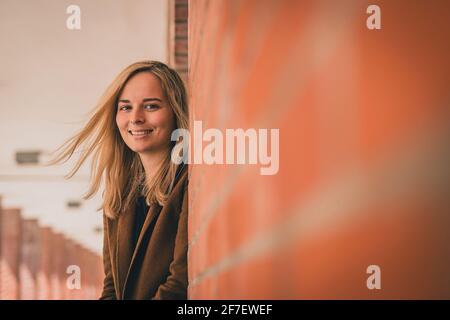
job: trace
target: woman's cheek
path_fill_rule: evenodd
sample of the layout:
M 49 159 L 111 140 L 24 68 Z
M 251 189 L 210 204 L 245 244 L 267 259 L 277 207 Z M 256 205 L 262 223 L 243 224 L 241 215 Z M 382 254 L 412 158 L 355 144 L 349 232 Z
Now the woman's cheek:
M 122 129 L 122 124 L 123 120 L 122 122 L 119 112 L 116 116 L 115 121 L 116 119 L 116 125 L 119 130 Z
M 125 132 L 127 128 L 126 127 L 126 119 L 124 119 L 124 117 L 119 115 L 119 117 L 118 115 L 116 119 L 117 127 L 118 127 L 120 131 L 124 131 L 125 129 Z

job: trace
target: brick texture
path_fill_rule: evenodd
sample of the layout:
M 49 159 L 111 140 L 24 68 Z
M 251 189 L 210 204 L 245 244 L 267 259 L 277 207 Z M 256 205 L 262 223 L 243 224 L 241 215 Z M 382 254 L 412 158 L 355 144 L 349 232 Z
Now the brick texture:
M 169 64 L 178 72 L 185 82 L 187 82 L 188 64 L 188 26 L 189 2 L 184 0 L 169 0 L 169 19 L 168 23 L 169 29 L 169 39 L 168 43 L 169 51 Z
M 380 1 L 382 30 L 369 30 L 366 25 L 368 1 L 272 1 L 268 0 L 214 1 L 197 0 L 189 2 L 189 81 L 191 121 L 202 120 L 204 128 L 280 128 L 280 168 L 277 175 L 260 176 L 258 165 L 196 165 L 191 167 L 189 198 L 189 297 L 193 299 L 288 298 L 359 298 L 363 299 L 416 298 L 450 298 L 449 203 L 449 105 L 448 86 L 450 82 L 449 35 L 450 5 L 444 1 Z M 369 290 L 367 267 L 376 264 L 381 268 L 381 290 Z

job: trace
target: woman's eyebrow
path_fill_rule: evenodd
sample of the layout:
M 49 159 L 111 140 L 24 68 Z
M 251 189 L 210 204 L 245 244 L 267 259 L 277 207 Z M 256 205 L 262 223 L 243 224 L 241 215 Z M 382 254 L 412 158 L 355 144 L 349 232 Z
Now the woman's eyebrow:
M 141 101 L 145 102 L 152 101 L 157 101 L 161 102 L 163 101 L 159 98 L 146 98 Z M 118 102 L 130 103 L 130 100 L 124 99 L 120 99 Z
M 159 98 L 147 98 L 143 99 L 143 102 L 153 101 L 157 101 L 161 102 L 163 101 Z

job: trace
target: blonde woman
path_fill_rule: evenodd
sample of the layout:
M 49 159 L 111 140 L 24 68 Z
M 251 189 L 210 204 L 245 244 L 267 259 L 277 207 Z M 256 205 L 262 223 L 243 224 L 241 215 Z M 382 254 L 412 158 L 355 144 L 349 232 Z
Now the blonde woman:
M 172 132 L 177 128 L 188 129 L 188 108 L 185 87 L 177 72 L 160 62 L 152 61 L 141 61 L 133 64 L 124 69 L 109 86 L 88 123 L 79 133 L 65 143 L 52 163 L 60 163 L 70 158 L 82 145 L 81 156 L 68 177 L 72 177 L 91 153 L 93 158 L 91 187 L 84 199 L 90 198 L 99 190 L 102 180 L 104 186 L 103 197 L 104 229 L 103 258 L 105 275 L 103 291 L 100 299 L 187 299 L 187 228 L 188 174 L 187 165 L 177 165 L 171 161 L 171 152 L 175 145 L 171 138 Z

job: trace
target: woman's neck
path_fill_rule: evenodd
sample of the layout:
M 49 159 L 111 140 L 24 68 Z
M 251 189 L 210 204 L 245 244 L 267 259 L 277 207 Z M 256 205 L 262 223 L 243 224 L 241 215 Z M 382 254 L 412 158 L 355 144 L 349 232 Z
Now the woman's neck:
M 159 152 L 155 152 L 139 153 L 140 158 L 145 171 L 146 177 L 149 181 L 153 180 L 154 177 L 167 155 L 167 151 L 161 151 Z

